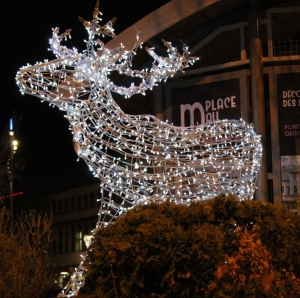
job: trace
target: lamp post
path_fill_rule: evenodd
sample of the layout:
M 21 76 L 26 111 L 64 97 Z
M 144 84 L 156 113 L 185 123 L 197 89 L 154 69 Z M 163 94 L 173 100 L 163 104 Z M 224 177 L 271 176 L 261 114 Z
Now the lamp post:
M 18 143 L 16 139 L 15 141 L 13 127 L 13 120 L 11 117 L 10 122 L 10 129 L 9 133 L 10 137 L 10 202 L 11 220 L 11 229 L 13 232 L 13 177 L 13 170 L 14 162 L 13 164 L 14 153 L 16 152 Z

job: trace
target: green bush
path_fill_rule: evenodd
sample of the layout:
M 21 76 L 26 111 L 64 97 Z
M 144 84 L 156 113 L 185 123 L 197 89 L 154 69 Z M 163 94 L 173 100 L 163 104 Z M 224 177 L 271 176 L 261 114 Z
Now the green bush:
M 138 206 L 106 227 L 98 230 L 89 249 L 86 261 L 87 273 L 86 285 L 96 293 L 98 297 L 138 298 L 145 297 L 229 297 L 300 297 L 300 225 L 299 216 L 282 207 L 257 201 L 247 201 L 239 202 L 234 196 L 220 196 L 205 203 L 195 202 L 187 206 L 167 202 L 159 204 L 153 203 L 148 205 Z

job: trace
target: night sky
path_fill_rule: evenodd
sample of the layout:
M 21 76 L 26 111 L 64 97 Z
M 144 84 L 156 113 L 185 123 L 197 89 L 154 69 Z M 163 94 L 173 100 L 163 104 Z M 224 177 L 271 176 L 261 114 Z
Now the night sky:
M 37 97 L 26 95 L 21 95 L 15 82 L 15 77 L 19 68 L 27 64 L 34 64 L 38 61 L 51 60 L 56 58 L 49 50 L 49 43 L 52 33 L 52 28 L 59 27 L 61 33 L 72 27 L 71 39 L 65 44 L 69 47 L 75 47 L 82 52 L 85 45 L 83 40 L 87 38 L 86 30 L 78 19 L 78 15 L 87 20 L 91 20 L 96 0 L 16 0 L 5 2 L 5 8 L 2 4 L 1 25 L 1 84 L 2 90 L 0 100 L 0 136 L 3 140 L 9 129 L 9 119 L 14 113 L 22 118 L 15 130 L 19 143 L 18 154 L 24 159 L 25 167 L 22 173 L 24 183 L 30 182 L 37 177 L 42 177 L 59 172 L 66 168 L 73 167 L 77 162 L 77 157 L 73 149 L 72 137 L 67 120 L 63 117 L 63 113 L 56 108 L 49 107 L 48 103 L 41 103 Z M 114 26 L 116 35 L 146 15 L 169 1 L 170 0 L 102 0 L 99 7 L 102 14 L 103 24 L 114 17 L 118 18 Z

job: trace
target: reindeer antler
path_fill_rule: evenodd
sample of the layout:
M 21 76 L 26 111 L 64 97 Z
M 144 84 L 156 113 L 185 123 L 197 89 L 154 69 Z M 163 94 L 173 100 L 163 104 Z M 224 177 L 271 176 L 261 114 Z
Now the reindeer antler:
M 121 63 L 115 65 L 114 69 L 128 76 L 137 77 L 144 79 L 141 84 L 137 86 L 133 85 L 127 88 L 114 85 L 112 89 L 113 91 L 125 96 L 125 97 L 129 97 L 135 94 L 140 93 L 144 94 L 147 89 L 152 89 L 155 84 L 160 81 L 165 80 L 169 77 L 175 75 L 178 71 L 182 71 L 190 65 L 188 64 L 193 64 L 198 58 L 189 56 L 188 48 L 184 44 L 183 51 L 183 55 L 181 55 L 175 47 L 171 46 L 171 43 L 163 40 L 164 45 L 167 47 L 169 53 L 169 57 L 162 57 L 157 55 L 152 48 L 146 48 L 146 50 L 150 56 L 154 58 L 154 62 L 150 70 L 132 70 L 128 65 L 128 64 L 132 65 L 126 59 Z M 135 52 L 131 51 L 126 56 L 131 58 Z
M 100 39 L 95 40 L 95 36 L 103 36 L 107 35 L 111 37 L 115 36 L 113 27 L 116 17 L 103 26 L 98 25 L 101 13 L 98 8 L 99 1 L 97 1 L 92 21 L 86 21 L 80 17 L 79 18 L 89 33 L 89 38 L 87 42 L 87 50 L 82 53 L 78 53 L 76 49 L 71 49 L 61 45 L 62 40 L 70 37 L 70 29 L 59 35 L 59 28 L 53 29 L 52 39 L 50 39 L 50 48 L 59 60 L 27 67 L 18 73 L 18 81 L 22 92 L 34 93 L 43 98 L 62 107 L 64 102 L 76 101 L 87 97 L 82 95 L 89 93 L 92 89 L 77 85 L 78 82 L 86 82 L 86 86 L 93 84 L 102 90 L 109 90 L 130 98 L 134 94 L 140 93 L 144 94 L 146 90 L 153 88 L 157 82 L 164 80 L 187 67 L 195 62 L 198 58 L 189 56 L 188 48 L 184 45 L 182 55 L 178 52 L 177 48 L 173 47 L 170 42 L 163 41 L 169 53 L 168 57 L 162 57 L 157 55 L 152 48 L 145 48 L 149 54 L 155 60 L 150 70 L 132 70 L 132 61 L 142 43 L 139 39 L 139 33 L 137 30 L 136 41 L 132 49 L 128 51 L 122 46 L 109 50 Z M 128 87 L 117 86 L 108 78 L 111 71 L 116 71 L 127 76 L 142 78 L 142 82 L 138 85 L 132 85 Z M 94 48 L 100 45 L 100 48 Z
M 106 35 L 114 38 L 116 36 L 114 32 L 113 26 L 116 20 L 116 18 L 114 18 L 108 22 L 103 26 L 99 26 L 99 21 L 103 21 L 102 20 L 99 16 L 103 15 L 102 14 L 99 10 L 99 1 L 97 1 L 96 4 L 93 15 L 93 17 L 92 21 L 85 21 L 82 17 L 78 17 L 79 19 L 88 31 L 92 38 L 96 35 L 101 35 L 105 36 Z
M 71 37 L 70 35 L 71 29 L 69 29 L 63 33 L 59 35 L 59 29 L 57 26 L 54 30 L 53 28 L 52 40 L 51 38 L 49 42 L 50 44 L 50 50 L 55 54 L 57 58 L 59 58 L 63 59 L 67 57 L 75 57 L 73 56 L 77 53 L 76 49 L 70 49 L 65 46 L 61 46 L 61 42 L 64 38 L 66 40 Z

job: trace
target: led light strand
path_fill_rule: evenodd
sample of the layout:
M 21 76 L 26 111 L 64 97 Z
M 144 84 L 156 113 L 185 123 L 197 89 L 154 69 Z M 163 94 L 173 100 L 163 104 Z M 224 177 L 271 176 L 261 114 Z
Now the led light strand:
M 73 133 L 74 147 L 77 153 L 88 165 L 94 176 L 100 178 L 102 197 L 100 201 L 99 217 L 97 227 L 106 225 L 138 204 L 146 204 L 151 201 L 161 202 L 168 199 L 177 203 L 187 204 L 192 200 L 208 200 L 222 193 L 231 193 L 236 195 L 242 200 L 252 198 L 255 190 L 255 180 L 259 171 L 262 152 L 260 137 L 255 133 L 252 125 L 240 120 L 220 120 L 197 126 L 187 127 L 177 127 L 162 121 L 150 115 L 141 115 L 137 116 L 125 114 L 113 99 L 112 92 L 120 94 L 127 98 L 153 88 L 157 82 L 164 80 L 194 63 L 197 58 L 189 56 L 188 48 L 184 45 L 182 56 L 169 42 L 163 41 L 169 53 L 168 57 L 160 57 L 151 49 L 145 49 L 154 60 L 151 70 L 132 70 L 132 60 L 141 44 L 138 34 L 134 47 L 128 51 L 122 46 L 109 50 L 101 40 L 94 38 L 107 35 L 115 37 L 113 26 L 115 19 L 103 26 L 99 26 L 100 16 L 97 2 L 92 21 L 88 22 L 79 17 L 88 32 L 87 49 L 81 53 L 61 45 L 61 41 L 70 36 L 71 29 L 60 35 L 58 28 L 54 29 L 49 46 L 58 59 L 23 67 L 17 74 L 16 80 L 21 92 L 34 95 L 65 111 Z M 62 297 L 76 295 L 84 283 L 85 269 L 82 262 L 60 295 Z M 141 79 L 141 84 L 128 87 L 117 86 L 110 80 L 109 75 L 113 71 Z

